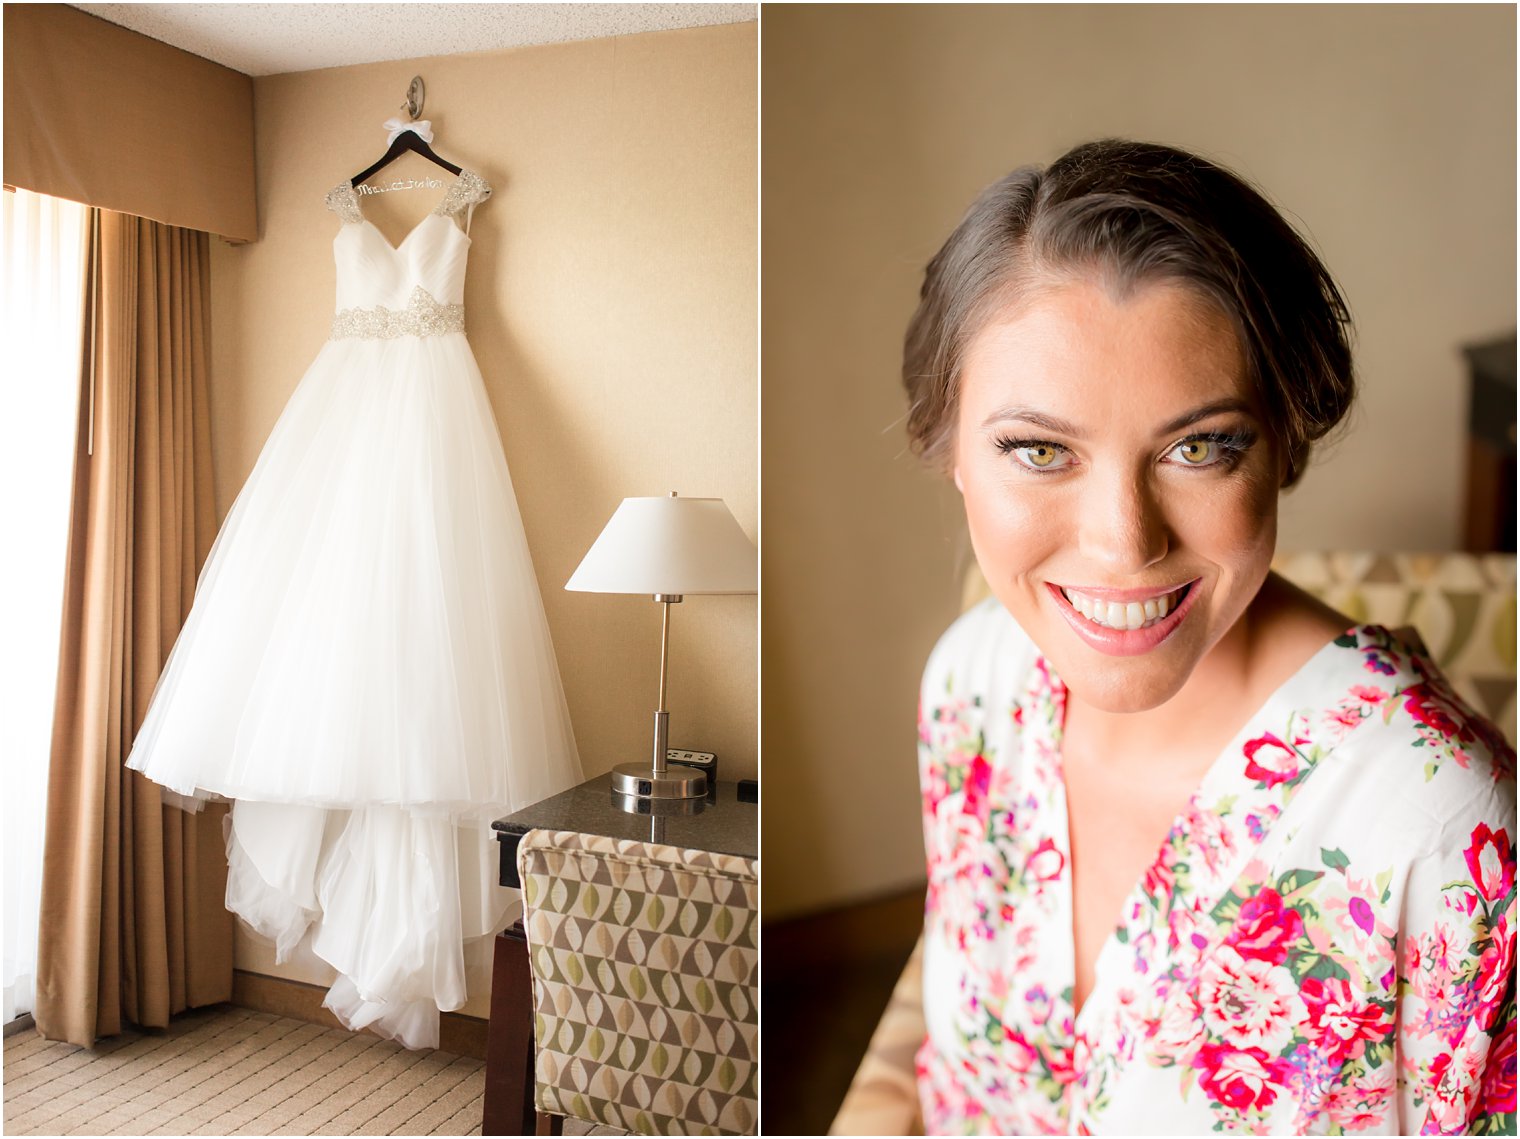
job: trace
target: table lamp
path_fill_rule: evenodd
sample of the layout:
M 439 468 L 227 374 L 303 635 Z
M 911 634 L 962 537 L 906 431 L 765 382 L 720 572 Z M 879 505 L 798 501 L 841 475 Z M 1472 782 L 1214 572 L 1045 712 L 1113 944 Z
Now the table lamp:
M 689 594 L 756 594 L 758 581 L 756 549 L 720 498 L 682 498 L 672 491 L 668 497 L 625 498 L 567 583 L 566 590 L 605 593 L 644 594 L 663 604 L 658 705 L 654 718 L 653 750 L 650 763 L 619 764 L 612 773 L 613 789 L 624 795 L 654 799 L 698 798 L 707 793 L 707 774 L 695 767 L 667 766 L 668 712 L 665 707 L 670 615 L 670 606 Z

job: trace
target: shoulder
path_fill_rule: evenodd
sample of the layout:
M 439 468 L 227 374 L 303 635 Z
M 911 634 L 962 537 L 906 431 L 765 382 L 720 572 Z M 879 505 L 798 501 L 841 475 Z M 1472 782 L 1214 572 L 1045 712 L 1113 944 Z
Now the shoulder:
M 938 801 L 951 784 L 960 782 L 954 771 L 992 752 L 1000 752 L 1019 718 L 1018 703 L 1038 654 L 1034 644 L 995 598 L 964 612 L 940 637 L 924 669 L 918 709 L 918 733 L 921 783 L 931 804 Z
M 1334 643 L 1347 650 L 1350 664 L 1326 690 L 1327 707 L 1321 730 L 1346 730 L 1348 720 L 1357 722 L 1337 748 L 1343 767 L 1354 780 L 1359 801 L 1381 800 L 1390 816 L 1401 821 L 1410 854 L 1432 853 L 1467 838 L 1478 825 L 1506 830 L 1513 839 L 1515 827 L 1515 751 L 1499 730 L 1466 703 L 1431 659 L 1378 626 L 1362 626 L 1345 634 Z
M 921 698 L 925 707 L 946 701 L 985 698 L 989 693 L 1004 692 L 1013 696 L 1035 660 L 1037 649 L 1003 606 L 993 597 L 964 612 L 942 635 L 931 652 L 923 674 Z

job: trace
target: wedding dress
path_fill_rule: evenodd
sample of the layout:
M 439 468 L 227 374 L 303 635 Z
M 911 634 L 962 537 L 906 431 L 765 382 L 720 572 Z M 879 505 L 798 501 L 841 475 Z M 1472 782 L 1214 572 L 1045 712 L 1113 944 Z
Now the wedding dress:
M 324 1002 L 350 1029 L 368 1026 L 411 1047 L 437 1046 L 439 1013 L 465 1003 L 464 942 L 498 930 L 512 896 L 495 883 L 491 820 L 580 782 L 581 773 L 546 619 L 494 418 L 464 330 L 463 287 L 472 210 L 492 192 L 482 177 L 466 169 L 398 247 L 364 218 L 355 188 L 345 181 L 325 198 L 344 223 L 334 239 L 338 302 L 330 336 L 299 383 L 224 523 L 198 581 L 193 607 L 165 665 L 127 764 L 167 789 L 166 799 L 195 811 L 210 797 L 235 801 L 227 823 L 228 907 L 273 942 L 280 962 L 303 940 L 341 975 Z

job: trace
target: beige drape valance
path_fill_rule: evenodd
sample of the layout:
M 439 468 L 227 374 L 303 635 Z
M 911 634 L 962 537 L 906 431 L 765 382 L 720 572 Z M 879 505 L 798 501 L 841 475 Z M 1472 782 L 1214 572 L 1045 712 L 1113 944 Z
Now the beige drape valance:
M 41 193 L 221 236 L 235 243 L 257 239 L 253 135 L 253 80 L 248 76 L 62 4 L 4 4 L 4 183 Z

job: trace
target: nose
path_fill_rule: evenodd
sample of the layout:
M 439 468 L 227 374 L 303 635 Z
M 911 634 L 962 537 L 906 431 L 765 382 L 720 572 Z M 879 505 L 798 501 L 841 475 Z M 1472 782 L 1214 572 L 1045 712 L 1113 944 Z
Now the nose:
M 1112 573 L 1117 577 L 1135 574 L 1162 560 L 1169 551 L 1169 529 L 1163 508 L 1149 480 L 1141 472 L 1116 470 L 1100 476 L 1096 471 L 1087 480 L 1080 503 L 1077 523 L 1080 551 L 1089 562 Z

